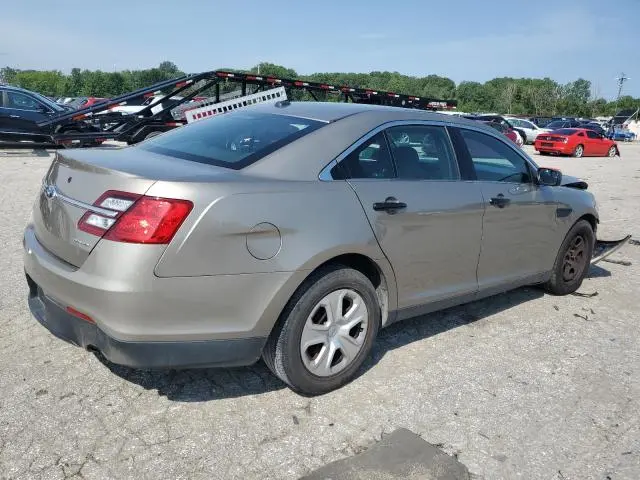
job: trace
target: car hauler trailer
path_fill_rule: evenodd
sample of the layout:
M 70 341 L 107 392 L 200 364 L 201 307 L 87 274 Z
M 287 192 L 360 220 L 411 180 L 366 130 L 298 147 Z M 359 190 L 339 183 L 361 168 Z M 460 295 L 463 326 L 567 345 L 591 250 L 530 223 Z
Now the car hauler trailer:
M 456 100 L 442 100 L 386 91 L 302 80 L 279 78 L 270 76 L 217 70 L 182 77 L 157 83 L 92 106 L 56 116 L 37 123 L 41 128 L 59 132 L 58 126 L 82 122 L 92 124 L 98 131 L 82 133 L 78 132 L 52 134 L 52 142 L 65 145 L 83 145 L 97 140 L 109 139 L 134 144 L 150 137 L 212 115 L 269 101 L 278 101 L 300 97 L 302 92 L 311 101 L 325 100 L 375 104 L 435 111 L 456 109 Z M 134 114 L 127 114 L 113 110 L 132 102 L 139 104 L 141 99 L 148 99 L 148 104 Z M 221 92 L 221 88 L 231 85 L 236 85 L 237 98 L 229 98 L 229 93 Z M 212 92 L 205 100 L 193 101 L 197 97 L 202 96 L 203 92 Z

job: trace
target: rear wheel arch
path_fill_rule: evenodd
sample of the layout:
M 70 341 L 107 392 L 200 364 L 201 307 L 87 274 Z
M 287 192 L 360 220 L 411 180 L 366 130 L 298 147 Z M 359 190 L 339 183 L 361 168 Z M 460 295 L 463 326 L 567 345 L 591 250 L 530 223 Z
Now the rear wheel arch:
M 359 253 L 345 253 L 333 257 L 321 263 L 312 270 L 309 273 L 298 287 L 296 291 L 303 286 L 307 279 L 319 271 L 332 266 L 338 265 L 350 268 L 361 273 L 370 280 L 377 294 L 381 310 L 381 326 L 386 326 L 390 309 L 390 298 L 396 299 L 395 290 L 390 291 L 390 287 L 395 289 L 395 278 L 388 278 L 393 272 L 385 272 L 378 262 L 366 255 Z

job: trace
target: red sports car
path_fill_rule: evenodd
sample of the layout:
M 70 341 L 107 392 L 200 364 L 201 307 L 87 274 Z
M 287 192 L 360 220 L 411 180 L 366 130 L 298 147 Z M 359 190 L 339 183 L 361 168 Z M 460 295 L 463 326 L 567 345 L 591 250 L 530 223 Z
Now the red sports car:
M 619 154 L 617 144 L 613 141 L 591 130 L 579 128 L 565 128 L 552 131 L 548 133 L 539 134 L 535 141 L 535 148 L 541 155 L 556 154 L 571 155 L 575 157 L 590 156 L 604 156 L 613 157 Z

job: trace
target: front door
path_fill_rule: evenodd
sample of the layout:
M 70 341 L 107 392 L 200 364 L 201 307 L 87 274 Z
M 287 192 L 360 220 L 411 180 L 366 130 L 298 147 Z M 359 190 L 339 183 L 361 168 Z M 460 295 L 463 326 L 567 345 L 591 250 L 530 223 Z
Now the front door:
M 3 93 L 2 113 L 3 117 L 3 130 L 13 132 L 19 135 L 25 136 L 30 134 L 41 133 L 41 129 L 38 127 L 37 122 L 46 119 L 50 109 L 31 96 L 24 93 L 10 90 L 5 90 Z
M 589 150 L 588 154 L 594 156 L 605 156 L 608 152 L 609 147 L 609 143 L 602 138 L 595 132 L 591 130 L 586 130 L 586 134 L 588 138 Z M 585 149 L 585 155 L 587 152 Z
M 348 155 L 341 163 L 347 169 L 349 181 L 362 204 L 379 244 L 393 267 L 396 278 L 400 316 L 411 316 L 408 312 L 419 313 L 421 305 L 477 291 L 476 272 L 480 249 L 483 207 L 480 186 L 472 182 L 461 182 L 456 161 L 446 130 L 441 126 L 414 123 L 390 128 L 373 136 Z
M 552 187 L 538 186 L 534 181 L 532 168 L 521 153 L 501 139 L 476 130 L 460 129 L 462 140 L 460 156 L 470 156 L 484 200 L 485 210 L 483 225 L 482 246 L 477 275 L 480 290 L 514 282 L 547 272 L 551 269 L 557 252 L 553 240 L 557 237 L 556 204 Z

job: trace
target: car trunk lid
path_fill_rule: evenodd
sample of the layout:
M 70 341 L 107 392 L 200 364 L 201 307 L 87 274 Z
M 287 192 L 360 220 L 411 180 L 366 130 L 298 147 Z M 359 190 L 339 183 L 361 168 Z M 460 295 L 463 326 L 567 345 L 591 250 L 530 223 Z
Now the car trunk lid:
M 100 211 L 99 207 L 91 205 L 105 192 L 111 190 L 121 191 L 142 195 L 154 184 L 154 180 L 107 168 L 82 158 L 84 153 L 79 150 L 71 153 L 57 153 L 44 179 L 33 209 L 33 222 L 36 236 L 41 244 L 52 253 L 69 264 L 79 268 L 101 238 L 79 229 L 78 224 L 83 215 L 89 211 Z

